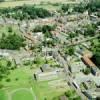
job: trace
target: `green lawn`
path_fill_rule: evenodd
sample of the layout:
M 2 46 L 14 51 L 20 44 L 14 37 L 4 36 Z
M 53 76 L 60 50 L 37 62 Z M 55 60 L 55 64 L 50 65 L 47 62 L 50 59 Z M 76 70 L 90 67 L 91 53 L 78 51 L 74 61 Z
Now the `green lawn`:
M 9 77 L 11 81 L 10 82 L 6 82 L 6 78 L 2 80 L 2 85 L 3 83 L 5 87 L 9 87 L 7 86 L 11 87 L 15 86 L 14 87 L 22 85 L 26 85 L 25 86 L 29 85 L 30 78 L 31 80 L 32 78 L 32 69 L 31 71 L 30 67 L 26 66 L 28 67 L 23 67 L 13 70 L 11 70 L 11 74 L 7 76 L 8 79 Z
M 13 93 L 12 96 L 12 100 L 35 100 L 32 98 L 34 98 L 31 92 L 32 91 L 24 90 L 26 89 L 23 89 L 19 90 Z
M 37 4 L 37 7 L 41 7 L 46 9 L 53 10 L 58 9 L 58 7 L 57 6 L 53 6 L 49 4 L 50 5 L 46 4 L 48 5 L 39 5 L 39 3 L 38 2 L 28 1 L 16 1 L 12 2 L 13 1 L 9 2 L 6 2 L 0 3 L 0 7 L 9 7 L 22 6 L 24 4 L 32 5 L 33 4 Z
M 35 98 L 36 96 L 37 100 L 44 100 L 44 98 L 47 98 L 47 100 L 53 100 L 51 99 L 57 96 L 61 95 L 66 91 L 68 91 L 66 90 L 70 88 L 69 87 L 59 88 L 55 86 L 55 83 L 53 87 L 49 84 L 51 82 L 56 80 L 54 80 L 49 81 L 45 81 L 39 82 L 34 80 L 33 75 L 33 74 L 35 70 L 36 69 L 30 69 L 30 66 L 21 66 L 21 67 L 14 70 L 11 70 L 11 72 L 7 77 L 7 78 L 3 79 L 1 82 L 2 85 L 3 83 L 4 87 L 4 91 L 0 91 L 0 100 L 9 100 L 9 96 L 11 98 L 13 98 L 10 100 L 35 100 Z M 6 80 L 8 78 L 11 80 L 8 82 Z M 58 80 L 63 78 L 59 77 L 59 79 L 56 79 Z M 24 91 L 20 89 L 25 89 Z M 8 98 L 6 98 L 7 96 Z M 33 97 L 34 99 L 32 99 Z M 25 98 L 27 99 L 24 99 Z
M 38 99 L 39 100 L 44 100 L 46 98 L 48 100 L 52 100 L 53 98 L 61 95 L 69 89 L 69 87 L 61 88 L 56 88 L 56 86 L 52 87 L 49 83 L 52 81 L 43 81 L 41 82 L 35 81 L 34 80 L 33 85 L 34 83 L 33 88 Z
M 70 0 L 50 0 L 52 1 L 48 0 L 23 0 L 21 1 L 14 1 L 4 2 L 0 3 L 0 7 L 9 7 L 22 6 L 24 4 L 41 4 L 39 3 L 44 2 L 57 3 L 65 3 Z
M 7 100 L 7 97 L 4 90 L 0 90 L 0 100 Z
M 13 99 L 10 100 L 34 100 L 34 92 L 33 94 L 34 90 L 30 90 L 32 87 L 30 83 L 30 81 L 32 81 L 33 74 L 33 70 L 29 68 L 31 67 L 29 66 L 24 66 L 19 68 L 18 68 L 14 70 L 11 70 L 11 72 L 7 77 L 7 78 L 4 78 L 1 82 L 2 85 L 3 83 L 4 87 L 4 91 L 0 90 L 0 100 L 9 100 L 9 97 Z M 8 78 L 11 80 L 8 82 L 6 80 Z M 5 97 L 7 96 L 8 98 Z M 24 99 L 25 98 L 27 99 Z
M 61 6 L 55 6 L 48 4 L 46 5 L 36 5 L 35 7 L 43 8 L 49 10 L 54 11 L 55 10 L 59 10 Z

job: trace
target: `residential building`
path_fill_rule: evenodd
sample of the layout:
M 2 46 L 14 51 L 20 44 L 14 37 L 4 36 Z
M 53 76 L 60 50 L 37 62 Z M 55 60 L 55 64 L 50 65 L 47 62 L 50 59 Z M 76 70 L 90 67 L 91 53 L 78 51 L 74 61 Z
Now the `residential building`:
M 57 79 L 58 77 L 57 71 L 48 71 L 50 72 L 45 72 L 37 73 L 35 74 L 37 82 L 38 81 L 44 81 L 48 80 Z

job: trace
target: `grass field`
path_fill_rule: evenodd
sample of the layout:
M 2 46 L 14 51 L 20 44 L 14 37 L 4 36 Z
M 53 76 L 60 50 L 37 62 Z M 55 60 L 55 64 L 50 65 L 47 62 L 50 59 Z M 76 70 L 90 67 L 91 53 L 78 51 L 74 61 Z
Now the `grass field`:
M 56 81 L 55 80 L 47 81 L 41 81 L 43 82 L 39 81 L 41 82 L 36 81 L 32 78 L 33 76 L 34 68 L 33 70 L 29 68 L 31 67 L 27 66 L 26 67 L 22 67 L 14 70 L 12 71 L 11 72 L 10 76 L 9 74 L 7 78 L 10 78 L 10 82 L 6 82 L 6 79 L 2 80 L 2 82 L 1 82 L 4 86 L 5 87 L 4 90 L 0 90 L 0 100 L 35 100 L 37 97 L 37 100 L 44 100 L 44 98 L 47 98 L 47 100 L 51 100 L 54 97 L 61 95 L 66 91 L 68 91 L 66 90 L 70 88 L 68 87 L 60 88 L 56 88 L 55 84 L 53 87 L 48 83 L 51 83 L 52 81 Z M 62 79 L 60 78 L 58 79 L 57 80 Z
M 4 90 L 0 90 L 0 100 L 7 100 L 7 97 Z
M 30 89 L 22 88 L 24 89 L 19 89 L 16 91 L 15 91 L 11 94 L 12 98 L 10 99 L 15 100 L 35 100 L 34 96 L 31 91 Z
M 52 81 L 47 81 L 39 82 L 35 81 L 34 83 L 34 87 L 35 93 L 38 99 L 39 100 L 44 100 L 46 98 L 48 100 L 52 100 L 53 98 L 63 94 L 63 93 L 69 89 L 69 87 L 61 88 L 56 88 L 55 84 L 53 88 L 49 83 Z
M 1 8 L 4 7 L 2 8 L 9 7 L 22 6 L 24 4 L 31 5 L 35 3 L 32 1 L 16 1 L 14 2 L 6 2 L 0 3 L 0 6 Z M 55 6 L 54 6 L 51 4 L 36 4 L 35 7 L 38 7 L 43 8 L 49 10 L 57 10 L 61 7 L 59 5 Z
M 29 66 L 25 67 L 23 67 L 16 69 L 10 72 L 12 73 L 8 75 L 7 78 L 4 79 L 0 82 L 4 85 L 4 89 L 2 90 L 0 90 L 0 100 L 36 100 L 34 99 L 35 97 L 34 90 L 33 90 L 31 85 L 30 82 L 32 78 L 33 72 L 32 68 L 31 70 Z M 8 83 L 6 80 L 8 77 L 10 80 Z
M 58 6 L 53 6 L 49 3 L 61 3 L 59 4 L 64 3 L 77 3 L 73 1 L 76 1 L 74 0 L 24 0 L 26 1 L 22 0 L 24 1 L 14 1 L 4 2 L 0 3 L 0 7 L 9 7 L 22 6 L 24 4 L 28 4 L 28 5 L 32 4 L 30 5 L 35 4 L 41 4 L 40 7 L 41 7 L 52 10 L 60 8 L 58 7 L 60 6 L 56 7 Z M 43 3 L 46 3 L 46 5 L 43 5 Z
M 0 90 L 0 100 L 44 100 L 44 98 L 47 98 L 47 100 L 53 100 L 51 99 L 57 96 L 61 95 L 70 88 L 66 85 L 64 88 L 62 84 L 61 87 L 56 84 L 52 83 L 54 82 L 57 83 L 56 80 L 60 80 L 66 76 L 64 76 L 60 77 L 54 80 L 46 81 L 38 81 L 34 80 L 33 75 L 34 71 L 38 69 L 30 69 L 30 66 L 22 66 L 14 70 L 11 70 L 11 73 L 5 78 L 1 81 L 1 84 L 5 85 L 4 86 L 3 90 Z M 8 81 L 7 83 L 6 79 L 10 79 L 9 83 Z
M 10 82 L 6 82 L 6 78 L 2 80 L 2 84 L 3 83 L 5 87 L 12 87 L 21 86 L 26 85 L 24 86 L 29 86 L 30 77 L 31 79 L 32 77 L 32 70 L 29 70 L 31 69 L 27 67 L 24 67 L 16 69 L 12 71 L 11 72 L 10 76 L 9 74 L 7 78 L 10 78 L 11 81 Z M 17 80 L 16 81 L 16 79 L 17 79 Z
M 14 88 L 8 91 L 8 89 L 2 90 L 0 90 L 0 100 L 36 100 L 36 98 L 34 92 L 31 87 L 26 87 L 20 88 L 22 87 L 18 87 Z

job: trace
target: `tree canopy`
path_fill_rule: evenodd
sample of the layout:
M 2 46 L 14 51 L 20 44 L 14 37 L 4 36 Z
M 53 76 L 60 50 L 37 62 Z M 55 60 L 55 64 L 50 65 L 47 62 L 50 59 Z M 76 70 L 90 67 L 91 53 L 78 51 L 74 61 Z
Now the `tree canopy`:
M 3 15 L 9 18 L 12 17 L 12 18 L 21 20 L 26 19 L 34 19 L 40 17 L 38 18 L 43 18 L 51 16 L 51 13 L 47 10 L 42 8 L 38 8 L 33 5 L 27 6 L 29 5 L 25 5 L 21 6 L 18 6 L 14 8 L 4 8 L 0 9 L 0 15 Z
M 0 0 L 0 2 L 4 2 L 6 0 Z
M 53 31 L 56 27 L 56 25 L 45 25 L 41 26 L 40 25 L 36 26 L 33 30 L 33 32 L 44 32 L 42 33 Z
M 14 61 L 12 62 L 4 58 L 0 58 L 0 80 L 1 80 L 5 77 L 11 72 L 9 71 L 13 69 L 16 68 L 15 62 Z
M 65 54 L 67 54 L 71 56 L 73 55 L 75 51 L 74 47 L 70 47 L 65 49 Z
M 100 0 L 90 0 L 90 1 L 86 3 L 87 2 L 79 2 L 81 3 L 72 7 L 74 12 L 78 12 L 82 13 L 87 10 L 91 12 L 94 12 L 98 10 L 99 8 L 100 10 Z M 67 4 L 63 4 L 65 5 L 62 5 L 61 10 L 65 11 L 63 12 L 69 11 L 67 10 L 71 7 Z
M 99 53 L 95 53 L 93 57 L 93 59 L 98 67 L 100 68 L 100 51 Z
M 94 36 L 95 35 L 96 27 L 94 24 L 89 24 L 85 26 L 84 35 L 87 36 Z
M 20 49 L 20 47 L 24 47 L 25 45 L 24 41 L 26 40 L 22 37 L 16 34 L 8 34 L 10 35 L 5 36 L 7 35 L 3 35 L 0 40 L 0 48 L 3 49 L 9 49 L 13 50 Z

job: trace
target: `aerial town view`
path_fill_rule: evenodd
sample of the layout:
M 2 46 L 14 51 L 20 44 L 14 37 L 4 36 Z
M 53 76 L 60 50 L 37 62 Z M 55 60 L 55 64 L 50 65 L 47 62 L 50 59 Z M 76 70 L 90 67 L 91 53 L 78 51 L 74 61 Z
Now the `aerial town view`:
M 0 100 L 100 100 L 100 0 L 0 0 Z

